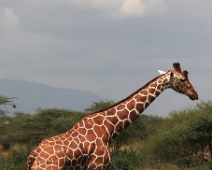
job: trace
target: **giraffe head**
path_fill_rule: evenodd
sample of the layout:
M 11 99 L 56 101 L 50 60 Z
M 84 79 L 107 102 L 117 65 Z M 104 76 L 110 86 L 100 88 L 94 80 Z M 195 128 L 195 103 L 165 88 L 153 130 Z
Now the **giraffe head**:
M 192 100 L 198 100 L 198 95 L 197 93 L 190 82 L 189 83 L 188 75 L 188 71 L 181 71 L 180 65 L 179 63 L 175 63 L 173 64 L 174 68 L 173 70 L 169 70 L 167 73 L 162 71 L 159 71 L 159 73 L 165 75 L 163 76 L 168 76 L 168 81 L 165 85 L 168 87 L 166 88 L 171 88 L 177 92 L 184 94 L 190 98 Z

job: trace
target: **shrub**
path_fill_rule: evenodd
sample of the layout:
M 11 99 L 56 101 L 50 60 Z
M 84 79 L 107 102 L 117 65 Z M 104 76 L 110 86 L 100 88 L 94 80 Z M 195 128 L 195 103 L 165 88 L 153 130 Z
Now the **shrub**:
M 27 149 L 19 148 L 21 149 L 16 150 L 12 150 L 8 157 L 4 157 L 0 156 L 0 164 L 1 170 L 20 170 L 25 168 L 25 164 L 28 156 L 29 155 L 29 151 L 30 149 L 25 150 Z
M 110 170 L 133 170 L 137 168 L 141 163 L 139 154 L 132 150 L 120 150 L 116 152 L 113 156 L 112 164 L 111 165 Z

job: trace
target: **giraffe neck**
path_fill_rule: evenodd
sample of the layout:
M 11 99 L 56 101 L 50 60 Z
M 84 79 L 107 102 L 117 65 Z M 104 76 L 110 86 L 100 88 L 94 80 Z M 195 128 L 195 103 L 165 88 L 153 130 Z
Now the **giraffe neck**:
M 168 74 L 161 76 L 157 77 L 138 90 L 134 93 L 125 99 L 106 110 L 105 109 L 103 113 L 106 118 L 105 117 L 105 122 L 110 139 L 114 139 L 120 132 L 128 127 L 145 109 L 168 87 L 168 80 L 169 82 Z

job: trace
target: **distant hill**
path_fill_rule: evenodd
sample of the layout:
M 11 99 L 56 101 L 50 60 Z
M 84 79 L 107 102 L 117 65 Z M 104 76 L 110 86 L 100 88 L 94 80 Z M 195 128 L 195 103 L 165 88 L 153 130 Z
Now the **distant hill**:
M 84 111 L 85 108 L 89 107 L 92 103 L 93 101 L 97 101 L 104 98 L 92 93 L 79 90 L 77 90 L 61 88 L 54 87 L 42 84 L 31 82 L 15 80 L 4 79 L 0 79 L 0 94 L 5 96 L 8 97 L 15 97 L 18 99 L 14 99 L 16 105 L 18 105 L 16 109 L 9 107 L 4 108 L 4 106 L 0 106 L 5 110 L 6 109 L 12 112 L 20 111 L 26 113 L 35 113 L 37 108 L 55 108 L 68 109 L 80 111 Z

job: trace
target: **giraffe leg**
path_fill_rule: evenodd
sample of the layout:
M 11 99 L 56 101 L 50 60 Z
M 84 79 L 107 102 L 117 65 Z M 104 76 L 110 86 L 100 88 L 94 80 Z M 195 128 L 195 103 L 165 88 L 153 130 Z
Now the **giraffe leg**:
M 96 149 L 95 153 L 91 154 L 88 166 L 88 170 L 108 170 L 111 163 L 111 156 L 109 151 L 107 147 L 103 146 L 101 146 L 100 149 Z
M 55 163 L 49 163 L 48 165 L 48 161 L 44 161 L 39 159 L 36 159 L 33 164 L 30 170 L 62 170 L 62 167 L 59 167 L 57 163 L 53 164 Z

